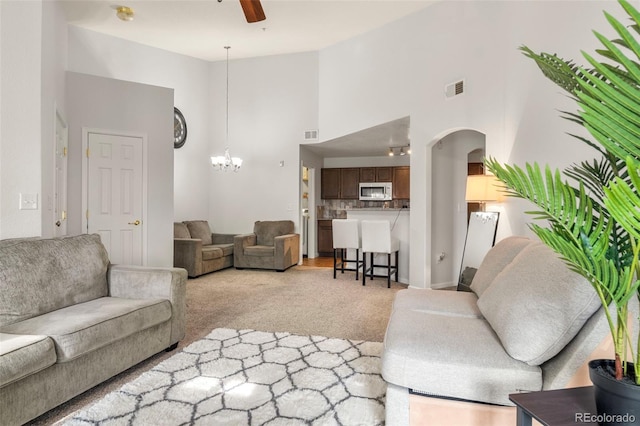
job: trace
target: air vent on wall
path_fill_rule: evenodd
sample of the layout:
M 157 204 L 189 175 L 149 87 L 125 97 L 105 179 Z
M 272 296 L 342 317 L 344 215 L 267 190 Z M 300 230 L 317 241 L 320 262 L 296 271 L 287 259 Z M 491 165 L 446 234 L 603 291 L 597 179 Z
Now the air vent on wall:
M 315 130 L 306 130 L 304 133 L 304 140 L 318 140 L 318 131 L 317 129 Z
M 464 93 L 464 80 L 461 80 L 456 82 L 449 84 L 445 86 L 445 94 L 446 98 L 451 98 L 460 95 Z

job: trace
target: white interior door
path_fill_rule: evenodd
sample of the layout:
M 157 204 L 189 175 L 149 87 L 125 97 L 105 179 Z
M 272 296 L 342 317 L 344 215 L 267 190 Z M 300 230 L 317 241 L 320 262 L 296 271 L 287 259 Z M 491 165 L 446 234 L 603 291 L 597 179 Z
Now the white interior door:
M 68 132 L 66 124 L 56 109 L 55 134 L 55 145 L 54 149 L 55 155 L 55 162 L 54 166 L 55 172 L 54 195 L 55 199 L 54 204 L 54 236 L 59 237 L 67 234 L 67 176 L 68 154 Z
M 87 136 L 87 232 L 99 234 L 109 254 L 110 262 L 116 264 L 143 265 L 143 138 L 139 137 L 89 132 Z

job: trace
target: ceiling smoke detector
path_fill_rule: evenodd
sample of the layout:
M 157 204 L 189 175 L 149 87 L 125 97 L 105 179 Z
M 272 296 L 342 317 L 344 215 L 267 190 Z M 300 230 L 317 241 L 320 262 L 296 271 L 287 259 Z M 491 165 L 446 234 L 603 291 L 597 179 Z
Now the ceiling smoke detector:
M 120 20 L 125 21 L 132 21 L 134 18 L 134 11 L 132 8 L 125 6 L 113 6 L 113 7 L 116 11 L 116 15 Z

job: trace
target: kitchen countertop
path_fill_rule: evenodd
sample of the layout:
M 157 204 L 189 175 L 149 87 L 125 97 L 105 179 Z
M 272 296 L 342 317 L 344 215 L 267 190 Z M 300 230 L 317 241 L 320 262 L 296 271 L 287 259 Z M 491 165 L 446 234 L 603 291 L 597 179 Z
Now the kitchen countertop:
M 392 208 L 374 207 L 371 207 L 367 208 L 355 208 L 345 209 L 347 212 L 352 211 L 356 211 L 354 212 L 361 211 L 395 211 L 395 212 L 404 210 L 408 212 L 411 209 L 407 208 Z

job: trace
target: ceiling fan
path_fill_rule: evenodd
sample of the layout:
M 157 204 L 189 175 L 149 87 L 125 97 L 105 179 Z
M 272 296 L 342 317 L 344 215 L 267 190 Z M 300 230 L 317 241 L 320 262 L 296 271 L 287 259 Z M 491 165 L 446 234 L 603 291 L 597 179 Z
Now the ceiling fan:
M 260 0 L 239 0 L 248 23 L 253 23 L 265 20 L 266 18 L 265 14 L 261 5 Z

